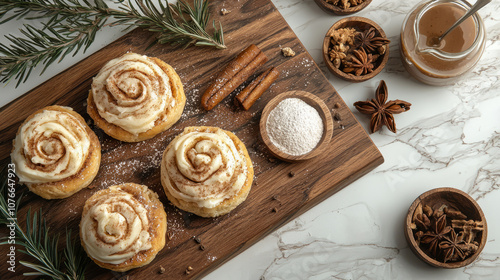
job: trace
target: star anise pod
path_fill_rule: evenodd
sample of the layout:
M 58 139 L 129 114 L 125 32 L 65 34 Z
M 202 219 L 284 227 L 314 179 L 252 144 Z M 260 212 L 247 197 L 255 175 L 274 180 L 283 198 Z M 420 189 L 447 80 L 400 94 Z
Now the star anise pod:
M 349 73 L 353 72 L 357 76 L 364 75 L 373 72 L 374 65 L 373 62 L 373 56 L 372 54 L 368 54 L 362 49 L 353 51 L 354 55 L 352 58 L 352 61 L 349 61 L 345 62 L 345 66 L 343 70 L 345 73 Z
M 354 46 L 358 49 L 362 49 L 367 53 L 372 53 L 380 47 L 382 46 L 390 43 L 390 40 L 387 39 L 380 36 L 376 36 L 376 29 L 372 27 L 367 30 L 360 32 L 358 32 L 355 36 L 355 42 Z
M 465 243 L 462 238 L 458 236 L 454 230 L 451 230 L 451 235 L 448 239 L 448 237 L 444 238 L 444 240 L 439 243 L 439 249 L 444 253 L 444 257 L 443 262 L 451 261 L 455 261 L 459 259 L 461 260 L 465 259 L 466 253 L 462 250 L 461 246 Z
M 360 112 L 364 114 L 371 115 L 370 128 L 371 132 L 373 133 L 379 130 L 385 124 L 391 132 L 396 132 L 396 126 L 393 114 L 398 114 L 409 110 L 412 103 L 400 100 L 393 100 L 386 102 L 388 98 L 388 92 L 386 84 L 382 79 L 376 91 L 376 97 L 377 98 L 365 101 L 359 101 L 354 103 L 355 108 Z
M 434 221 L 432 227 L 432 231 L 428 231 L 422 236 L 421 243 L 425 244 L 429 244 L 429 250 L 434 257 L 437 257 L 438 253 L 438 244 L 447 237 L 445 236 L 453 230 L 451 227 L 446 225 L 446 215 L 442 215 L 438 220 Z

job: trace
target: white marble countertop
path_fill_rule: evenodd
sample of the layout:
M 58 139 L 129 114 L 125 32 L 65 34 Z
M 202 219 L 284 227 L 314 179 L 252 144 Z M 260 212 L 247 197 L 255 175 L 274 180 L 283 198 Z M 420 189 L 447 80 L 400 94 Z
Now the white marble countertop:
M 418 1 L 375 0 L 364 10 L 354 15 L 370 18 L 381 26 L 391 40 L 389 61 L 383 72 L 371 80 L 357 84 L 341 81 L 329 73 L 322 60 L 321 51 L 323 38 L 330 25 L 343 17 L 326 14 L 311 0 L 272 0 L 322 70 L 350 108 L 355 101 L 371 99 L 380 79 L 386 80 L 389 90 L 389 99 L 402 99 L 412 103 L 411 111 L 395 116 L 398 132 L 394 134 L 384 128 L 370 136 L 385 157 L 385 163 L 312 209 L 271 234 L 210 274 L 203 279 L 264 279 L 269 280 L 292 279 L 500 279 L 500 241 L 495 241 L 500 235 L 500 212 L 498 206 L 500 199 L 500 67 L 500 16 L 500 1 L 494 1 L 480 13 L 485 23 L 488 39 L 483 57 L 473 71 L 451 87 L 433 87 L 422 84 L 411 78 L 399 60 L 399 33 L 404 17 Z M 421 261 L 409 250 L 403 234 L 403 221 L 409 207 L 415 198 L 427 190 L 443 186 L 461 189 L 476 199 L 486 216 L 488 224 L 488 241 L 477 261 L 464 268 L 449 270 L 432 268 Z M 120 29 L 107 27 L 99 34 L 97 40 L 86 53 L 67 58 L 60 64 L 50 67 L 44 75 L 33 74 L 29 81 L 16 89 L 12 83 L 1 88 L 0 107 L 116 39 L 123 34 Z M 16 23 L 2 25 L 4 35 L 17 30 Z M 368 130 L 368 117 L 355 112 L 359 122 Z

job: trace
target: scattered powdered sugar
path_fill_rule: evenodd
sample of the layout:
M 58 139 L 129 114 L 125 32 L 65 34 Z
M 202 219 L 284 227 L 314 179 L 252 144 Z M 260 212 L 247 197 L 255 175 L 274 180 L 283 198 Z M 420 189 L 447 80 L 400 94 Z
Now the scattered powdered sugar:
M 208 258 L 209 262 L 213 262 L 213 261 L 217 260 L 217 257 L 208 253 L 207 256 L 207 260 Z
M 317 110 L 299 98 L 288 98 L 281 101 L 270 113 L 266 125 L 267 132 L 272 143 L 280 150 L 287 154 L 295 156 L 303 155 L 313 150 L 319 142 L 323 133 L 323 122 Z

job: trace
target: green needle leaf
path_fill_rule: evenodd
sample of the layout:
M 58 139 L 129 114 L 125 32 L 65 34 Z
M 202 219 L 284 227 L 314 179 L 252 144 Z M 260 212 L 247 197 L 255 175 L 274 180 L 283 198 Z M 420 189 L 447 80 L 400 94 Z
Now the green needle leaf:
M 59 235 L 52 235 L 49 230 L 41 209 L 33 213 L 29 207 L 26 217 L 26 230 L 23 229 L 17 220 L 17 210 L 19 207 L 22 194 L 17 199 L 14 212 L 14 216 L 10 216 L 11 209 L 7 203 L 8 191 L 7 169 L 5 168 L 1 170 L 0 179 L 0 225 L 8 225 L 13 221 L 15 225 L 16 248 L 18 252 L 32 257 L 35 261 L 31 262 L 19 260 L 20 264 L 34 271 L 24 273 L 25 276 L 45 276 L 54 279 L 74 279 L 81 280 L 85 279 L 85 270 L 90 260 L 87 256 L 80 244 L 79 240 L 72 239 L 70 230 L 66 232 L 66 246 L 62 255 L 58 252 Z M 1 238 L 0 246 L 3 245 L 11 246 L 5 238 Z

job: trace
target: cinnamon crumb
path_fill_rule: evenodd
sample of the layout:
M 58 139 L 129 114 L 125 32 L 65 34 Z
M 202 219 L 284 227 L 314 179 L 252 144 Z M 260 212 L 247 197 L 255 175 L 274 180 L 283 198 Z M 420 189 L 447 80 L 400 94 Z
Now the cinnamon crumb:
M 231 11 L 228 10 L 224 8 L 223 7 L 220 11 L 221 15 L 225 15 L 230 13 Z
M 340 107 L 340 103 L 336 102 L 333 107 L 335 109 L 341 108 Z
M 163 266 L 160 266 L 158 273 L 160 274 L 164 274 L 166 270 L 165 269 Z

